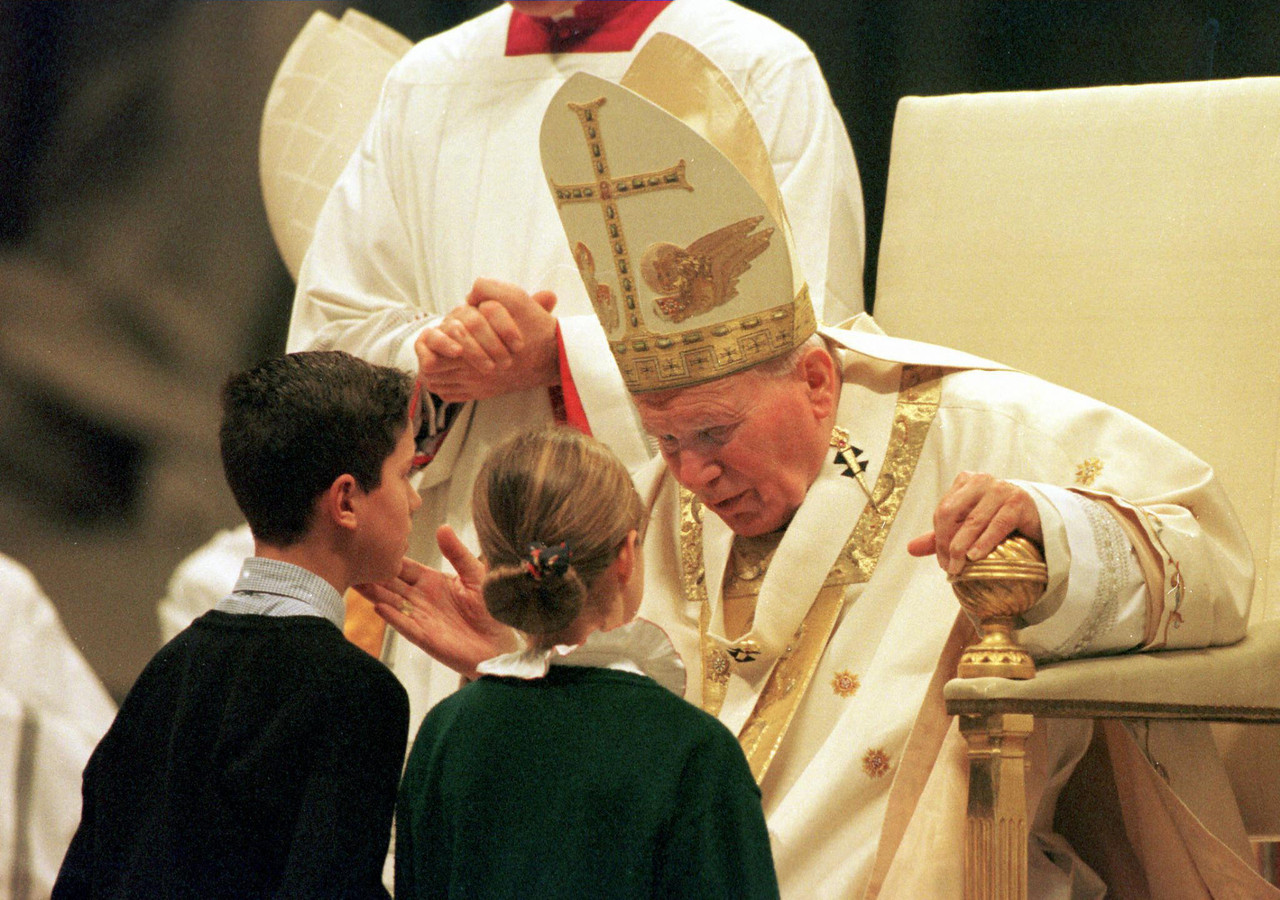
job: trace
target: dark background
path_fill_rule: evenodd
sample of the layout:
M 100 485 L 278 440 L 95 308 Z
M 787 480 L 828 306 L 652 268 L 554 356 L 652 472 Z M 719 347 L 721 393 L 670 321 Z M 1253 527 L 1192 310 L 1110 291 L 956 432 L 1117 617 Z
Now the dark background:
M 171 0 L 0 2 L 0 262 L 0 551 L 31 568 L 61 611 L 66 626 L 114 695 L 121 696 L 158 644 L 154 608 L 175 565 L 217 531 L 240 521 L 222 482 L 216 451 L 216 394 L 224 375 L 282 347 L 293 285 L 275 253 L 261 207 L 257 176 L 257 129 L 269 82 L 292 37 L 316 8 L 338 15 L 347 4 L 273 0 Z M 867 296 L 871 305 L 894 106 L 901 96 L 1268 75 L 1280 72 L 1280 2 L 1179 2 L 1175 0 L 843 0 L 839 2 L 755 0 L 746 4 L 797 32 L 815 51 L 852 139 L 860 168 L 867 213 Z M 458 0 L 368 0 L 354 5 L 417 40 L 496 4 Z

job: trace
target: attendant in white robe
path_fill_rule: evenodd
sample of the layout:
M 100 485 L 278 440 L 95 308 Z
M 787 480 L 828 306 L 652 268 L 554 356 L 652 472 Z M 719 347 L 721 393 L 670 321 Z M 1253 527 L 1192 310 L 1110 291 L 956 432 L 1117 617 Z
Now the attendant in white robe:
M 615 264 L 582 269 L 599 289 L 598 311 L 643 425 L 661 451 L 635 478 L 651 512 L 646 538 L 646 598 L 640 613 L 667 629 L 690 671 L 689 697 L 736 732 L 761 788 L 782 897 L 959 899 L 963 890 L 964 746 L 942 707 L 940 690 L 973 632 L 946 579 L 1014 534 L 1032 542 L 1047 560 L 1047 590 L 1021 621 L 1020 638 L 1039 658 L 1232 643 L 1244 635 L 1254 574 L 1247 541 L 1210 467 L 1153 429 L 1107 405 L 965 353 L 886 337 L 865 317 L 843 330 L 816 327 L 781 201 L 756 144 L 728 137 L 749 131 L 742 103 L 727 90 L 680 99 L 683 72 L 711 64 L 696 53 L 671 46 L 666 53 L 642 52 L 619 86 L 584 74 L 571 78 L 551 102 L 543 127 L 544 166 L 554 186 L 579 183 L 584 159 L 623 157 L 644 168 L 675 154 L 688 161 L 685 190 L 655 190 L 644 200 L 606 196 L 559 207 L 569 242 Z M 1166 793 L 1108 847 L 1114 858 L 1161 829 L 1165 849 L 1144 876 L 1152 897 L 1280 897 L 1251 870 L 1244 832 L 1223 773 L 1202 733 L 1138 744 L 1120 726 L 1106 736 L 1118 783 Z M 1052 829 L 1057 799 L 1093 737 L 1089 721 L 1041 723 L 1032 738 L 1030 895 L 1038 900 L 1100 898 L 1105 884 Z M 477 660 L 453 643 L 441 611 L 475 610 L 467 586 L 407 563 L 403 582 L 379 593 L 379 611 L 416 643 L 466 672 Z M 675 254 L 682 280 L 662 275 L 663 256 Z M 634 292 L 619 277 L 638 269 L 649 274 Z M 479 565 L 452 546 L 459 572 Z M 662 67 L 671 81 L 650 78 L 649 67 Z
M 0 810 L 0 897 L 47 897 L 80 818 L 81 774 L 88 757 L 114 718 L 117 707 L 65 631 L 53 605 L 27 568 L 0 554 Z
M 766 18 L 724 0 L 675 0 L 669 3 L 513 3 L 492 11 L 415 46 L 390 73 L 368 133 L 328 198 L 301 269 L 287 349 L 338 348 L 380 364 L 423 372 L 425 384 L 445 400 L 470 401 L 450 413 L 438 409 L 436 424 L 446 435 L 421 480 L 424 503 L 409 555 L 439 566 L 434 530 L 448 520 L 467 542 L 474 538 L 469 515 L 470 486 L 486 449 L 519 430 L 553 422 L 559 400 L 556 338 L 558 325 L 560 365 L 571 368 L 584 415 L 574 418 L 634 468 L 651 457 L 560 229 L 554 204 L 546 192 L 536 144 L 539 125 L 549 100 L 568 76 L 583 70 L 616 80 L 651 36 L 662 31 L 680 36 L 714 59 L 747 99 L 772 155 L 774 173 L 792 212 L 815 302 L 837 321 L 862 310 L 862 196 L 851 146 L 815 59 L 801 40 Z M 466 386 L 453 385 L 421 361 L 423 331 L 498 295 L 512 307 L 516 325 L 531 337 L 522 358 L 539 360 L 477 376 Z M 420 655 L 391 635 L 382 655 L 410 690 L 414 724 L 434 702 L 458 687 L 453 673 L 432 672 Z M 527 296 L 546 289 L 557 297 L 553 318 Z M 550 31 L 545 48 L 535 44 L 539 29 Z M 584 19 L 581 36 L 572 31 L 576 19 Z

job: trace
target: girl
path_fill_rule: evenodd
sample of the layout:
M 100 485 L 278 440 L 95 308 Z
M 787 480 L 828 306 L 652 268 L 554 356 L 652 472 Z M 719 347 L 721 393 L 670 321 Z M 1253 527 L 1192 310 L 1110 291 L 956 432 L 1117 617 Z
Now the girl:
M 758 791 L 737 742 L 721 723 L 683 700 L 684 668 L 663 631 L 635 617 L 643 582 L 640 536 L 646 514 L 623 465 L 602 445 L 568 428 L 520 435 L 491 451 L 473 489 L 473 514 L 488 572 L 481 591 L 490 615 L 523 634 L 528 649 L 482 663 L 481 677 L 437 705 L 424 719 L 404 774 L 397 816 L 396 895 L 399 900 L 432 897 L 499 898 L 754 898 L 777 897 L 777 886 Z

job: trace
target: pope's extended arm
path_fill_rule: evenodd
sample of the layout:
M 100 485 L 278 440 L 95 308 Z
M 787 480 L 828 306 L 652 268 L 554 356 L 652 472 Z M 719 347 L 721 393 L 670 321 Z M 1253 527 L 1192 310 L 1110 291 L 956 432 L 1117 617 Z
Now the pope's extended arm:
M 458 574 L 452 576 L 405 558 L 398 576 L 384 582 L 358 586 L 359 591 L 373 601 L 378 614 L 405 638 L 441 663 L 469 678 L 477 677 L 476 666 L 484 660 L 517 649 L 519 644 L 515 631 L 491 618 L 480 594 L 486 567 L 463 544 L 451 527 L 446 525 L 437 530 L 437 539 L 442 553 Z
M 939 503 L 934 515 L 935 531 L 914 538 L 907 550 L 917 556 L 937 555 L 940 567 L 953 574 L 966 560 L 983 557 L 1010 533 L 1020 533 L 1042 546 L 1049 569 L 1049 585 L 1018 631 L 1021 642 L 1038 658 L 1046 659 L 1165 646 L 1199 646 L 1238 640 L 1244 619 L 1239 610 L 1247 610 L 1247 582 L 1233 571 L 1235 541 L 1230 528 L 1214 528 L 1215 515 L 1193 514 L 1188 506 L 1134 504 L 1108 494 L 1030 482 L 1002 481 L 987 475 L 962 474 Z M 1198 627 L 1183 627 L 1193 609 Z M 1198 498 L 1194 504 L 1204 511 L 1206 501 Z M 1196 494 L 1217 486 L 1207 485 Z
M 1118 525 L 1091 500 L 1051 486 L 1000 480 L 988 474 L 962 472 L 939 502 L 933 517 L 934 530 L 909 541 L 907 549 L 914 556 L 936 555 L 941 568 L 950 575 L 957 574 L 967 561 L 986 557 L 1004 539 L 1015 533 L 1030 539 L 1043 551 L 1050 570 L 1047 588 L 1018 631 L 1020 642 L 1038 659 L 1130 650 L 1140 646 L 1147 626 L 1147 586 L 1134 554 L 1118 548 L 1126 543 Z M 1077 581 L 1092 584 L 1104 568 L 1112 587 L 1113 600 L 1099 608 L 1077 582 L 1073 593 L 1069 592 L 1070 573 L 1074 565 Z M 1108 528 L 1119 551 L 1106 561 L 1089 552 Z M 1079 549 L 1074 559 L 1069 549 L 1073 544 Z

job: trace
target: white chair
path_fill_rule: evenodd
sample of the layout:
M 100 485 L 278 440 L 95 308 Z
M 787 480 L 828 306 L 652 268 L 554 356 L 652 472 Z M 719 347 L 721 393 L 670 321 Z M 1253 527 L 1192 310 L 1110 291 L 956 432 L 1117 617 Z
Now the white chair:
M 1180 441 L 1214 466 L 1232 498 L 1255 552 L 1257 575 L 1250 636 L 1234 647 L 1077 661 L 1047 666 L 1031 681 L 956 679 L 946 687 L 948 710 L 970 722 L 1005 714 L 1132 719 L 1186 718 L 1233 722 L 1280 723 L 1280 445 L 1280 77 L 1241 80 L 902 99 L 895 122 L 875 302 L 876 319 L 888 333 L 953 346 L 1011 365 L 1124 408 Z M 1215 727 L 1250 837 L 1280 840 L 1280 724 Z M 987 881 L 972 896 L 1016 896 Z

